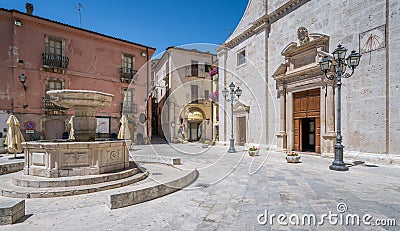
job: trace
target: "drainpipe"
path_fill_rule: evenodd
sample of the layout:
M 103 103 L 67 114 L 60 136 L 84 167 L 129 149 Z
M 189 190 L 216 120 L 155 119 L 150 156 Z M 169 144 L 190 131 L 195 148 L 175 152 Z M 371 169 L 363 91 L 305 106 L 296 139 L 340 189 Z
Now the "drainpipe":
M 12 64 L 11 68 L 12 72 L 11 87 L 12 87 L 11 94 L 11 114 L 14 114 L 14 93 L 15 89 L 14 88 L 15 75 L 14 58 L 15 60 L 14 53 L 14 43 L 15 45 L 14 36 L 15 27 L 14 18 L 14 12 L 12 12 L 12 22 L 11 20 L 12 26 L 11 33 L 12 37 L 11 52 Z
M 147 46 L 146 49 L 146 98 L 147 96 L 146 101 L 147 102 L 146 109 L 146 117 L 147 115 L 146 123 L 147 139 L 149 143 L 151 139 L 151 134 L 149 134 L 150 129 L 149 126 L 149 51 Z M 150 122 L 151 124 L 151 121 Z

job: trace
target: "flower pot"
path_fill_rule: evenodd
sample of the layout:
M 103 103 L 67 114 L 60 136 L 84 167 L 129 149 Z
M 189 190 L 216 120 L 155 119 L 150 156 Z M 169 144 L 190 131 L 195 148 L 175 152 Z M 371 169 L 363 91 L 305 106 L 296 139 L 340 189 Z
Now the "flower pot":
M 286 156 L 286 159 L 288 163 L 300 163 L 300 156 Z
M 209 144 L 201 144 L 201 147 L 204 148 L 208 148 Z
M 250 149 L 248 152 L 250 156 L 258 156 L 259 154 L 259 150 L 254 151 L 250 151 Z

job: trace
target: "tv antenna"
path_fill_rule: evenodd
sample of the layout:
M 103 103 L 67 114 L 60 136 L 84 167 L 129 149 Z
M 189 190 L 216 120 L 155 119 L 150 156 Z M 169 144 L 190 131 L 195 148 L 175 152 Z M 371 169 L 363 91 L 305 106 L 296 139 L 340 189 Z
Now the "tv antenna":
M 85 9 L 81 3 L 79 3 L 75 6 L 79 13 L 80 25 L 81 29 L 82 27 L 82 23 L 81 10 L 83 9 L 84 10 Z

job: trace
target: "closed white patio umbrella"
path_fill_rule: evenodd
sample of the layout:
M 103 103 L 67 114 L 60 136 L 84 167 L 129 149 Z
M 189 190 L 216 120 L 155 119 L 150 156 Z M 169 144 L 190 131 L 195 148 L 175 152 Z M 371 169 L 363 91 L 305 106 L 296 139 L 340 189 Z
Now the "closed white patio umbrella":
M 121 119 L 120 120 L 121 125 L 120 128 L 118 135 L 118 139 L 130 139 L 131 137 L 129 130 L 128 124 L 128 120 L 126 116 L 127 115 L 122 115 Z
M 74 134 L 73 121 L 73 120 L 75 116 L 72 116 L 70 120 L 69 119 L 70 129 L 69 138 L 67 139 L 74 140 L 75 140 Z
M 23 151 L 22 142 L 26 142 L 19 128 L 20 124 L 18 120 L 14 115 L 10 115 L 6 123 L 9 127 L 5 141 L 7 151 L 11 153 L 20 153 Z

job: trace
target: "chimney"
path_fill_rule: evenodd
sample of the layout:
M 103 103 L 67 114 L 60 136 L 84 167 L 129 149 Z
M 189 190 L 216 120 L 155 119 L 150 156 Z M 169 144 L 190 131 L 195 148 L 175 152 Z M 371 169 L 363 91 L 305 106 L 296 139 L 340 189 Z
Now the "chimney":
M 26 14 L 31 15 L 32 15 L 34 8 L 33 9 L 33 4 L 29 3 L 26 3 Z

